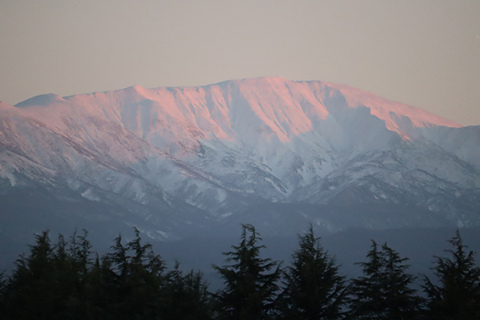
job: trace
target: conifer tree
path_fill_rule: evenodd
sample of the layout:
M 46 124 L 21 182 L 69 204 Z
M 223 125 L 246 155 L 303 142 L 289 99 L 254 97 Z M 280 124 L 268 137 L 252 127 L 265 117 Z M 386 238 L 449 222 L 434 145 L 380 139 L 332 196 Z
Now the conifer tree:
M 284 289 L 281 295 L 280 304 L 280 319 L 303 319 L 307 320 L 334 319 L 340 319 L 342 315 L 341 309 L 345 302 L 346 288 L 344 276 L 339 275 L 339 271 L 334 259 L 328 255 L 320 245 L 320 238 L 315 237 L 313 228 L 311 225 L 308 233 L 299 237 L 299 248 L 292 256 L 292 266 L 288 267 L 285 273 Z
M 78 236 L 76 230 L 70 238 L 68 246 L 67 253 L 73 264 L 75 264 L 77 271 L 84 275 L 87 273 L 92 264 L 92 256 L 93 252 L 91 251 L 92 247 L 91 242 L 87 239 L 88 231 L 83 228 L 83 234 Z
M 135 238 L 124 245 L 121 236 L 117 237 L 112 247 L 113 252 L 100 257 L 96 253 L 96 259 L 92 259 L 91 245 L 86 238 L 86 232 L 81 236 L 73 235 L 68 243 L 63 236 L 59 235 L 57 243 L 53 244 L 50 240 L 48 230 L 35 237 L 36 243 L 30 246 L 30 253 L 19 258 L 12 276 L 5 280 L 0 276 L 0 319 L 12 320 L 31 319 L 102 319 L 106 320 L 133 319 L 210 319 L 210 296 L 201 273 L 191 271 L 184 275 L 177 265 L 175 269 L 165 275 L 165 264 L 159 255 L 154 254 L 151 244 L 142 244 L 139 231 L 135 229 Z
M 117 293 L 118 293 L 116 282 L 117 278 L 110 261 L 105 256 L 101 258 L 97 255 L 91 267 L 86 276 L 84 291 L 84 296 L 87 301 L 85 308 L 88 315 L 87 319 L 105 319 L 103 320 L 116 319 L 116 314 L 115 312 L 118 299 Z
M 454 237 L 449 242 L 454 249 L 444 250 L 451 254 L 451 258 L 435 257 L 435 262 L 434 273 L 438 280 L 438 284 L 434 284 L 428 277 L 423 278 L 425 282 L 423 286 L 424 291 L 428 297 L 427 312 L 428 319 L 471 320 L 476 319 L 480 319 L 480 268 L 476 265 L 473 251 L 467 251 L 468 247 L 464 245 L 459 231 L 457 230 Z
M 240 319 L 259 320 L 268 319 L 273 313 L 275 309 L 275 303 L 278 286 L 278 282 L 281 272 L 279 263 L 268 258 L 261 258 L 260 250 L 266 247 L 257 243 L 261 240 L 253 225 L 242 225 L 242 231 L 239 246 L 232 246 L 233 251 L 224 253 L 227 262 L 232 262 L 232 264 L 221 267 L 214 265 L 213 268 L 219 272 L 224 281 L 225 287 L 216 294 L 216 315 L 218 319 L 228 319 L 233 320 Z
M 6 289 L 8 304 L 7 318 L 16 319 L 80 319 L 85 318 L 85 299 L 83 292 L 88 266 L 88 257 L 80 263 L 70 253 L 74 251 L 72 244 L 65 241 L 64 237 L 60 234 L 56 244 L 52 244 L 47 230 L 35 237 L 36 243 L 30 246 L 30 252 L 28 256 L 23 255 L 17 260 L 16 267 L 9 281 Z
M 76 256 L 81 251 L 76 242 L 83 238 L 87 247 L 89 247 L 89 243 L 86 239 L 86 230 L 84 237 L 78 236 L 74 233 L 68 243 L 60 233 L 57 242 L 53 248 L 52 259 L 51 264 L 53 269 L 51 281 L 55 283 L 57 292 L 61 299 L 58 299 L 58 306 L 55 314 L 60 318 L 77 319 L 85 318 L 86 314 L 84 288 L 86 277 L 89 267 L 88 249 L 83 260 Z
M 204 280 L 201 272 L 190 271 L 186 274 L 181 270 L 177 261 L 173 270 L 167 273 L 166 278 L 166 284 L 163 290 L 162 294 L 165 298 L 164 304 L 163 313 L 165 319 L 204 320 L 211 319 L 211 310 L 210 295 L 207 284 Z
M 154 319 L 160 315 L 162 302 L 161 289 L 164 283 L 164 276 L 165 264 L 159 255 L 155 255 L 151 244 L 142 244 L 139 231 L 135 228 L 135 238 L 123 246 L 121 235 L 116 238 L 112 248 L 114 252 L 107 255 L 104 260 L 103 264 L 103 268 L 112 268 L 110 272 L 103 273 L 111 285 L 109 286 L 113 300 L 110 305 L 111 313 L 116 314 L 119 319 L 152 318 Z
M 419 314 L 421 299 L 416 295 L 416 291 L 410 287 L 415 277 L 405 272 L 410 265 L 405 264 L 408 258 L 400 258 L 399 254 L 385 244 L 380 249 L 375 241 L 372 241 L 372 246 L 367 255 L 368 261 L 364 262 L 358 263 L 362 268 L 364 276 L 352 280 L 350 291 L 350 313 L 349 318 L 354 319 L 370 319 L 387 320 L 414 319 L 418 318 Z
M 16 267 L 9 281 L 7 289 L 8 293 L 6 297 L 9 305 L 6 314 L 6 319 L 27 319 L 36 313 L 38 319 L 46 318 L 53 310 L 58 307 L 58 298 L 56 284 L 52 279 L 54 271 L 52 262 L 53 260 L 53 249 L 48 230 L 35 236 L 36 243 L 30 246 L 30 253 L 28 256 L 23 254 L 16 262 Z M 30 307 L 26 308 L 27 304 Z

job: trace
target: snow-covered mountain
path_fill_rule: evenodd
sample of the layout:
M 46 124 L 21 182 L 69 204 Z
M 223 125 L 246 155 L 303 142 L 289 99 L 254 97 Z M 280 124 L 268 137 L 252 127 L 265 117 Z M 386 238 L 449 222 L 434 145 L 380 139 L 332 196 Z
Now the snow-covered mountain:
M 113 230 L 134 225 L 151 237 L 157 239 L 174 239 L 199 235 L 228 234 L 233 226 L 246 222 L 264 226 L 267 233 L 295 233 L 310 222 L 327 233 L 350 227 L 381 228 L 415 226 L 480 226 L 480 126 L 466 127 L 416 108 L 387 100 L 351 87 L 319 81 L 299 82 L 276 77 L 227 81 L 209 86 L 148 89 L 137 86 L 115 91 L 61 97 L 53 94 L 37 96 L 13 106 L 0 102 L 0 211 L 0 233 L 6 230 L 29 231 L 39 228 L 65 225 Z

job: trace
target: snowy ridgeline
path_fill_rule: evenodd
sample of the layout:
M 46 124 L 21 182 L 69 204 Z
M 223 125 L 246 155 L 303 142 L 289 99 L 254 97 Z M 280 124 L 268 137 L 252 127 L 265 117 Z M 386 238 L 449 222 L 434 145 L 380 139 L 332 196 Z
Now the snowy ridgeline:
M 220 229 L 230 230 L 241 222 L 255 222 L 261 225 L 269 225 L 272 233 L 294 232 L 309 222 L 325 232 L 331 233 L 350 227 L 383 228 L 417 226 L 480 226 L 480 126 L 463 128 L 452 122 L 413 107 L 390 101 L 350 87 L 317 81 L 297 82 L 273 77 L 230 81 L 202 87 L 146 89 L 138 86 L 116 91 L 61 97 L 51 94 L 34 97 L 15 106 L 0 103 L 0 195 L 5 199 L 28 199 L 28 192 L 34 193 L 44 207 L 37 207 L 38 211 L 58 218 L 68 225 L 99 222 L 138 226 L 154 239 L 176 239 Z M 23 211 L 28 204 L 12 203 L 8 212 Z M 76 208 L 70 216 L 63 212 L 69 207 Z

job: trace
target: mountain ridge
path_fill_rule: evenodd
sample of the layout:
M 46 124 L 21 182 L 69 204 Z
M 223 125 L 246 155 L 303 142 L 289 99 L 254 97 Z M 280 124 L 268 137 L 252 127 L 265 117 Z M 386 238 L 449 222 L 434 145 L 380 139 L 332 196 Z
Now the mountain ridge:
M 278 203 L 295 204 L 299 221 L 319 221 L 317 226 L 326 232 L 344 229 L 349 219 L 373 228 L 390 225 L 389 210 L 397 216 L 394 220 L 402 224 L 399 212 L 405 207 L 416 208 L 421 226 L 432 222 L 432 215 L 453 226 L 478 226 L 480 201 L 480 126 L 465 127 L 417 108 L 390 101 L 348 86 L 319 81 L 290 81 L 278 76 L 227 81 L 198 87 L 166 87 L 151 89 L 135 86 L 119 90 L 60 97 L 53 94 L 40 95 L 11 106 L 2 102 L 0 106 L 0 194 L 6 196 L 36 187 L 48 192 L 59 201 L 85 201 L 85 206 L 102 205 L 122 213 L 121 225 L 136 225 L 154 238 L 172 239 L 219 228 L 219 224 L 228 229 L 243 218 L 262 220 L 262 213 L 256 208 L 264 208 L 283 223 L 282 230 L 289 233 L 292 215 L 282 211 Z M 347 206 L 336 218 L 325 206 Z M 365 210 L 357 213 L 351 211 L 359 204 L 372 208 L 373 216 Z M 415 225 L 415 219 L 404 218 L 404 225 Z M 100 214 L 106 222 L 119 218 Z M 273 217 L 265 214 L 264 222 Z

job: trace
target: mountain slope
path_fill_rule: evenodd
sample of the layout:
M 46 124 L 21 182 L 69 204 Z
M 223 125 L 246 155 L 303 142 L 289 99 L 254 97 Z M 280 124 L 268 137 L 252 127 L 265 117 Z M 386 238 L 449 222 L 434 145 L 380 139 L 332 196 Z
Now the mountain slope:
M 206 234 L 221 227 L 226 232 L 236 224 L 253 220 L 263 223 L 277 219 L 278 230 L 297 232 L 287 226 L 315 221 L 328 233 L 351 226 L 351 221 L 373 228 L 392 226 L 435 225 L 480 226 L 480 126 L 463 128 L 457 124 L 413 107 L 390 101 L 351 87 L 318 81 L 296 82 L 277 77 L 228 81 L 201 87 L 147 89 L 137 86 L 115 91 L 62 97 L 51 94 L 34 97 L 14 106 L 0 102 L 0 201 L 5 202 L 28 192 L 47 195 L 59 203 L 74 202 L 89 208 L 96 204 L 110 212 L 121 212 L 120 217 L 111 213 L 102 215 L 105 224 L 112 222 L 139 226 L 153 238 L 172 239 L 194 234 Z M 405 210 L 415 211 L 417 219 L 399 214 Z M 92 216 L 91 209 L 86 214 L 77 213 L 76 221 Z M 9 202 L 9 215 L 16 207 Z M 295 212 L 292 216 L 278 205 Z

